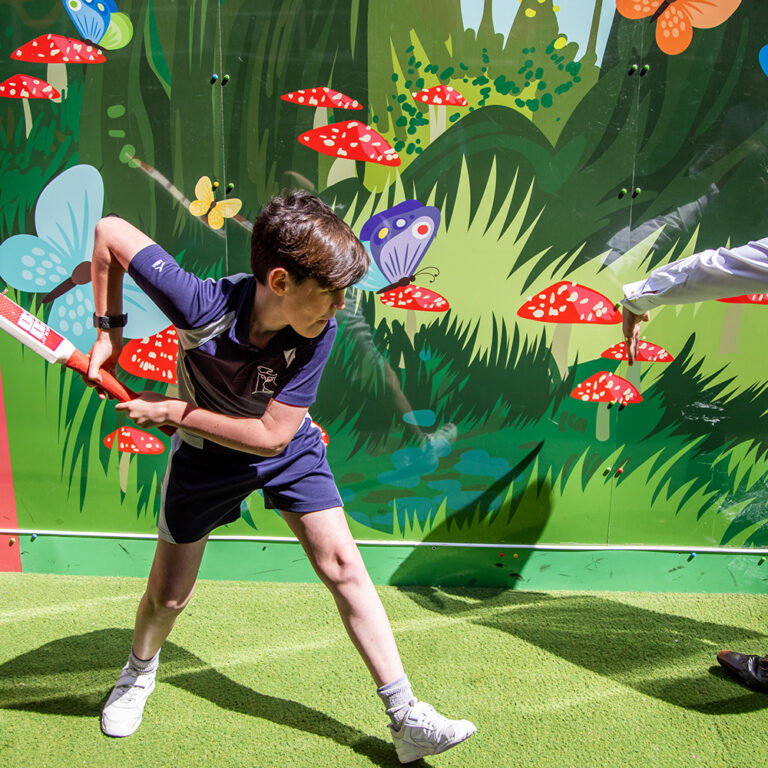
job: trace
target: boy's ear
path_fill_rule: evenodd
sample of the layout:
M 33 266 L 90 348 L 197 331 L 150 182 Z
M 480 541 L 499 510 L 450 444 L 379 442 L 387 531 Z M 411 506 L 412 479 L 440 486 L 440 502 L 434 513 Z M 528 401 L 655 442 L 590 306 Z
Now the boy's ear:
M 279 296 L 284 295 L 288 290 L 290 279 L 289 273 L 283 267 L 276 267 L 270 271 L 267 277 L 267 285 L 273 292 Z

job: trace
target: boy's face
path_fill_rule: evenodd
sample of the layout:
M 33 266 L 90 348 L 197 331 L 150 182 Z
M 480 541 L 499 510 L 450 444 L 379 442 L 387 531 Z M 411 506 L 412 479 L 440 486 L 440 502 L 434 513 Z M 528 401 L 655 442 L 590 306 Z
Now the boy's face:
M 338 310 L 343 309 L 345 305 L 345 289 L 331 289 L 322 287 L 314 278 L 308 278 L 299 283 L 295 283 L 289 275 L 283 299 L 283 316 L 298 334 L 308 338 L 313 338 L 321 334 L 328 322 Z

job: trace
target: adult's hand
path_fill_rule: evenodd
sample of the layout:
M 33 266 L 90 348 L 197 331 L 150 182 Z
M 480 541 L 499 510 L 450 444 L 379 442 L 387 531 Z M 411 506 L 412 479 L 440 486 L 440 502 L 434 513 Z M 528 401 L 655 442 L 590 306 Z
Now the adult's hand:
M 640 323 L 644 321 L 648 321 L 650 317 L 648 312 L 641 315 L 636 314 L 623 307 L 622 309 L 624 341 L 626 342 L 628 357 L 628 364 L 632 365 L 636 359 L 639 339 Z

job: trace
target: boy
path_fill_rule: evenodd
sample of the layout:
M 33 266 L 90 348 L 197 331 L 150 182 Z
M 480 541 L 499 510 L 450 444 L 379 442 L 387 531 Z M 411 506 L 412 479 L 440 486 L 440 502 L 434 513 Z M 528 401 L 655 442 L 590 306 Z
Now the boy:
M 690 303 L 749 294 L 768 292 L 768 237 L 733 249 L 724 248 L 706 250 L 655 269 L 645 279 L 623 286 L 625 297 L 623 301 L 623 330 L 630 366 L 634 363 L 637 353 L 641 322 L 650 320 L 649 311 L 657 306 Z M 752 689 L 768 693 L 768 657 L 740 653 L 730 650 L 720 650 L 716 659 L 728 673 Z
M 262 489 L 267 506 L 278 509 L 334 597 L 345 628 L 372 675 L 390 718 L 391 733 L 401 763 L 444 751 L 475 733 L 472 722 L 448 720 L 412 695 L 385 611 L 351 536 L 320 437 L 307 416 L 336 333 L 335 311 L 343 308 L 345 288 L 359 280 L 368 268 L 368 256 L 356 236 L 323 202 L 303 192 L 273 199 L 254 223 L 250 274 L 205 281 L 181 269 L 163 249 L 127 222 L 110 216 L 97 224 L 92 265 L 97 340 L 91 351 L 89 383 L 99 386 L 99 367 L 113 372 L 122 344 L 122 279 L 126 270 L 177 327 L 179 343 L 178 370 L 180 400 L 149 392 L 117 407 L 141 427 L 176 426 L 163 490 L 156 552 L 145 593 L 138 607 L 131 653 L 102 712 L 102 730 L 109 736 L 128 736 L 138 728 L 146 701 L 154 687 L 160 647 L 191 598 L 208 535 L 214 528 L 237 519 L 241 501 L 256 489 Z

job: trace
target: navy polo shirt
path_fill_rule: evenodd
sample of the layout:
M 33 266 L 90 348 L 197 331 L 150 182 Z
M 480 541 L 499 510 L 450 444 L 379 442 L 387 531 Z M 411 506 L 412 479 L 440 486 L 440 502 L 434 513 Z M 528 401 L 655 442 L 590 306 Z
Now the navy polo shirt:
M 308 407 L 314 402 L 320 378 L 336 335 L 336 320 L 331 319 L 320 335 L 314 338 L 302 337 L 290 325 L 278 331 L 262 349 L 249 342 L 249 322 L 254 299 L 256 282 L 253 275 L 242 273 L 216 280 L 200 278 L 182 269 L 162 247 L 153 243 L 135 255 L 129 266 L 129 274 L 165 314 L 177 329 L 179 344 L 177 371 L 181 398 L 207 410 L 238 417 L 261 417 L 271 399 L 293 406 Z M 180 429 L 183 440 L 201 446 L 202 439 Z

